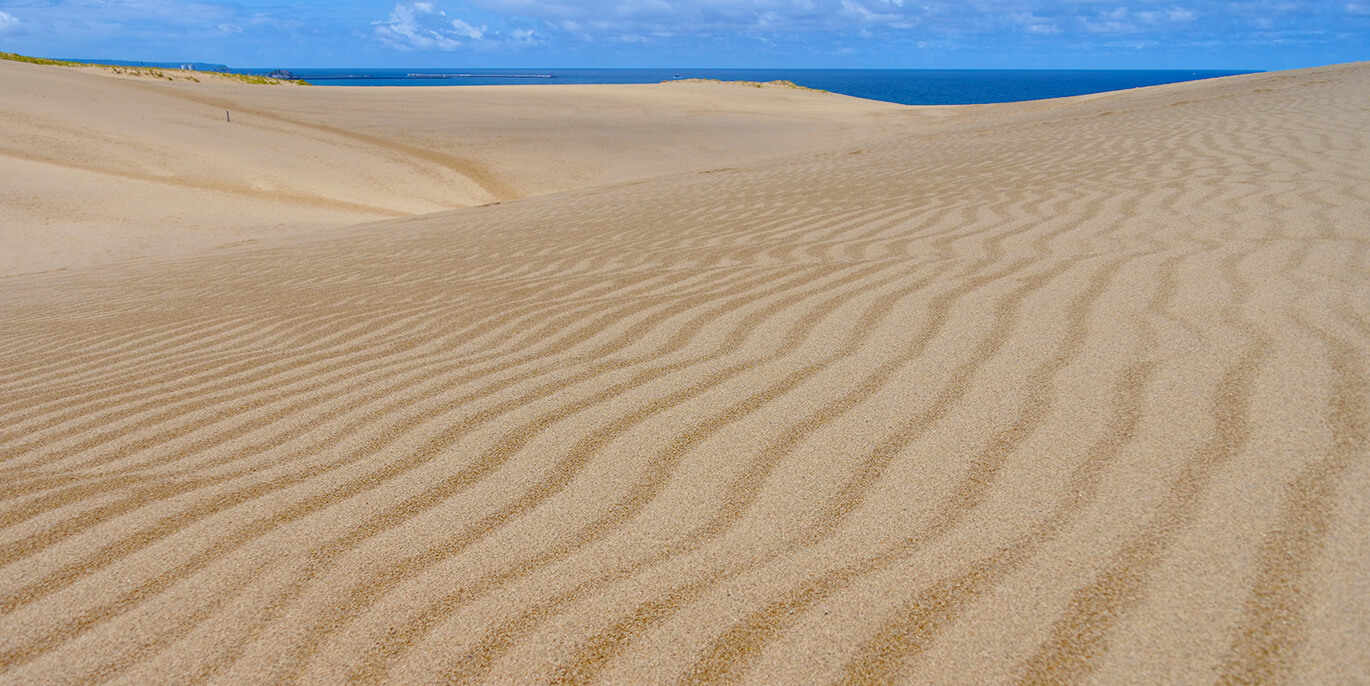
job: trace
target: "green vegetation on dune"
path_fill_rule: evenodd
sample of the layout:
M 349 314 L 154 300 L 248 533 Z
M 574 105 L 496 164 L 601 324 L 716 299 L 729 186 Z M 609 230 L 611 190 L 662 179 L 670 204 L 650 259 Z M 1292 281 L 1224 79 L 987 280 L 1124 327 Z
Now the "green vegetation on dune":
M 167 70 L 154 68 L 74 62 L 33 57 L 0 51 L 0 60 L 5 60 L 43 65 L 70 67 L 90 67 L 104 69 L 116 74 L 158 78 L 173 81 L 177 79 L 167 74 Z M 277 85 L 283 83 L 289 83 L 297 85 L 311 85 L 301 80 L 284 80 L 254 75 L 219 72 L 183 72 L 185 78 L 192 81 L 199 82 L 195 75 L 204 75 L 224 78 L 251 84 L 264 85 Z
M 5 52 L 0 52 L 0 59 L 11 61 L 21 62 L 44 65 L 65 66 L 87 66 L 79 63 L 32 57 Z

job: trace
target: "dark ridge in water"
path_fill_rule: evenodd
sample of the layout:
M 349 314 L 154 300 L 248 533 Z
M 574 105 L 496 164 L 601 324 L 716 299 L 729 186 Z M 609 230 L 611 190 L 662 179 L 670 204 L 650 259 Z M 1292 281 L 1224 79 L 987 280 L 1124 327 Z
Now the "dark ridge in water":
M 655 83 L 680 78 L 696 78 L 732 81 L 764 81 L 787 80 L 803 86 L 856 97 L 913 105 L 979 104 L 1056 98 L 1249 73 L 1245 71 L 1179 70 L 874 70 L 828 69 L 380 69 L 291 69 L 287 71 L 316 85 L 379 86 L 436 86 L 538 84 L 598 84 Z M 243 72 L 267 75 L 273 69 L 249 69 Z

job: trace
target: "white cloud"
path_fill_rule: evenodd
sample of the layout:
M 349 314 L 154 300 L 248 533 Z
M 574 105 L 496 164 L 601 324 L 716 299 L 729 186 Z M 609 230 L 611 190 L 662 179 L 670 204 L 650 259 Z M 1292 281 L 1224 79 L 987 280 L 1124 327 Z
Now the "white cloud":
M 20 19 L 11 13 L 22 10 L 22 27 L 27 33 L 44 36 L 44 45 L 60 46 L 84 37 L 117 37 L 131 42 L 146 43 L 151 39 L 160 39 L 178 35 L 197 35 L 217 34 L 219 24 L 237 23 L 238 8 L 210 0 L 11 0 L 1 3 L 8 11 L 0 11 L 0 32 L 21 25 Z
M 516 44 L 528 45 L 537 44 L 542 42 L 534 29 L 516 29 L 509 32 L 509 41 Z
M 1138 26 L 1129 22 L 1111 21 L 1106 21 L 1102 22 L 1086 22 L 1085 27 L 1090 31 L 1100 33 L 1132 33 L 1139 30 Z
M 576 28 L 567 30 L 585 36 L 605 37 L 636 35 L 654 36 L 664 33 L 675 35 L 745 32 L 751 35 L 816 31 L 838 33 L 855 32 L 863 25 L 909 28 L 917 26 L 931 8 L 963 6 L 963 0 L 926 0 L 917 3 L 907 0 L 587 0 L 573 3 L 562 0 L 468 0 L 472 5 L 508 17 L 539 20 L 550 26 L 566 28 L 571 21 Z
M 1146 24 L 1155 25 L 1170 23 L 1185 23 L 1193 21 L 1197 16 L 1194 12 L 1185 8 L 1173 7 L 1164 10 L 1154 11 L 1143 11 L 1132 13 L 1135 17 Z
M 727 35 L 795 44 L 845 35 L 909 46 L 918 40 L 961 42 L 1030 39 L 1039 44 L 1044 37 L 1084 41 L 1134 39 L 1176 44 L 1239 31 L 1243 27 L 1272 27 L 1271 21 L 1290 30 L 1319 22 L 1319 4 L 1332 2 L 1353 14 L 1370 5 L 1370 0 L 1120 0 L 1108 3 L 1097 0 L 464 0 L 480 18 L 505 32 L 490 29 L 482 37 L 511 44 L 512 29 L 538 26 L 542 43 L 560 40 L 659 43 L 668 38 L 694 37 L 713 40 Z
M 1108 47 L 1123 48 L 1129 50 L 1138 51 L 1156 48 L 1161 44 L 1157 41 L 1137 40 L 1131 41 L 1118 41 L 1102 43 L 1101 46 Z
M 430 2 L 413 2 L 408 4 L 398 3 L 386 21 L 373 22 L 375 33 L 384 43 L 401 50 L 430 50 L 451 51 L 466 45 L 466 40 L 481 40 L 485 28 L 478 29 L 458 19 L 446 20 L 446 13 Z
M 546 43 L 544 36 L 523 24 L 528 22 L 511 22 L 498 29 L 482 24 L 478 25 L 459 18 L 450 17 L 438 3 L 420 0 L 415 2 L 397 4 L 386 20 L 372 22 L 375 36 L 385 44 L 401 51 L 451 51 L 460 49 L 493 50 L 503 46 L 526 47 Z M 567 19 L 563 27 L 559 21 L 554 27 L 573 32 L 581 30 L 580 23 Z
M 1166 30 L 1174 25 L 1186 24 L 1194 21 L 1197 16 L 1195 12 L 1185 7 L 1173 6 L 1161 9 L 1147 9 L 1137 10 L 1124 6 L 1097 13 L 1093 18 L 1087 15 L 1082 18 L 1083 27 L 1089 32 L 1119 34 Z
M 474 40 L 481 40 L 488 29 L 484 26 L 477 28 L 459 19 L 455 19 L 450 22 L 455 32 Z
M 871 24 L 883 24 L 898 28 L 911 28 L 914 24 L 907 15 L 897 11 L 898 5 L 893 5 L 887 0 L 877 0 L 878 4 L 873 8 L 870 3 L 859 0 L 841 0 L 841 15 L 849 19 Z
M 253 45 L 251 56 L 285 54 L 305 44 L 330 46 L 329 60 L 352 54 L 357 33 L 398 51 L 498 50 L 573 43 L 647 44 L 639 53 L 652 56 L 651 45 L 709 54 L 705 46 L 775 45 L 783 49 L 855 46 L 857 53 L 872 53 L 880 45 L 887 54 L 923 43 L 932 46 L 985 45 L 1007 52 L 1020 43 L 1040 47 L 1049 41 L 1082 46 L 1154 41 L 1167 46 L 1280 40 L 1355 32 L 1370 14 L 1370 0 L 949 0 L 388 0 L 380 11 L 352 3 L 267 3 L 261 0 L 0 0 L 0 31 L 8 45 L 21 46 L 14 36 L 44 36 L 44 49 L 62 54 L 102 54 L 121 42 L 137 47 L 120 54 L 154 57 L 165 54 L 233 54 L 230 46 Z

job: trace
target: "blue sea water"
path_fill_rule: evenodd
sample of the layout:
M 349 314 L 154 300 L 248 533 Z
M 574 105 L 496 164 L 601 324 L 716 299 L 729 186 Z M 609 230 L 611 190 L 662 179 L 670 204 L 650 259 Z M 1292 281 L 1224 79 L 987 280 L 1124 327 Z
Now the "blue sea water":
M 978 104 L 1055 98 L 1248 73 L 1239 71 L 1143 70 L 862 70 L 840 69 L 384 69 L 299 69 L 289 69 L 295 76 L 321 86 L 439 86 L 533 84 L 594 84 L 655 83 L 680 78 L 756 81 L 788 80 L 803 86 L 862 98 L 914 105 Z M 273 70 L 242 70 L 248 73 L 266 74 Z

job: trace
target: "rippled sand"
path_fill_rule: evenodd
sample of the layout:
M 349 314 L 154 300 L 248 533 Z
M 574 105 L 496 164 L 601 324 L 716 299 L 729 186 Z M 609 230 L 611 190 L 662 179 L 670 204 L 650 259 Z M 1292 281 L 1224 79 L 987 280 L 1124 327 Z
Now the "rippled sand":
M 758 97 L 814 104 L 813 132 L 710 153 L 682 152 L 680 125 L 660 129 L 675 157 L 614 173 L 606 162 L 553 189 L 534 158 L 492 154 L 489 170 L 518 200 L 174 255 L 151 245 L 136 259 L 0 279 L 0 682 L 795 683 L 1364 683 L 1370 680 L 1370 218 L 1370 64 L 1244 76 L 1039 103 L 930 110 L 872 105 L 867 124 L 848 125 L 861 104 L 820 94 L 695 85 L 638 87 L 735 103 Z

